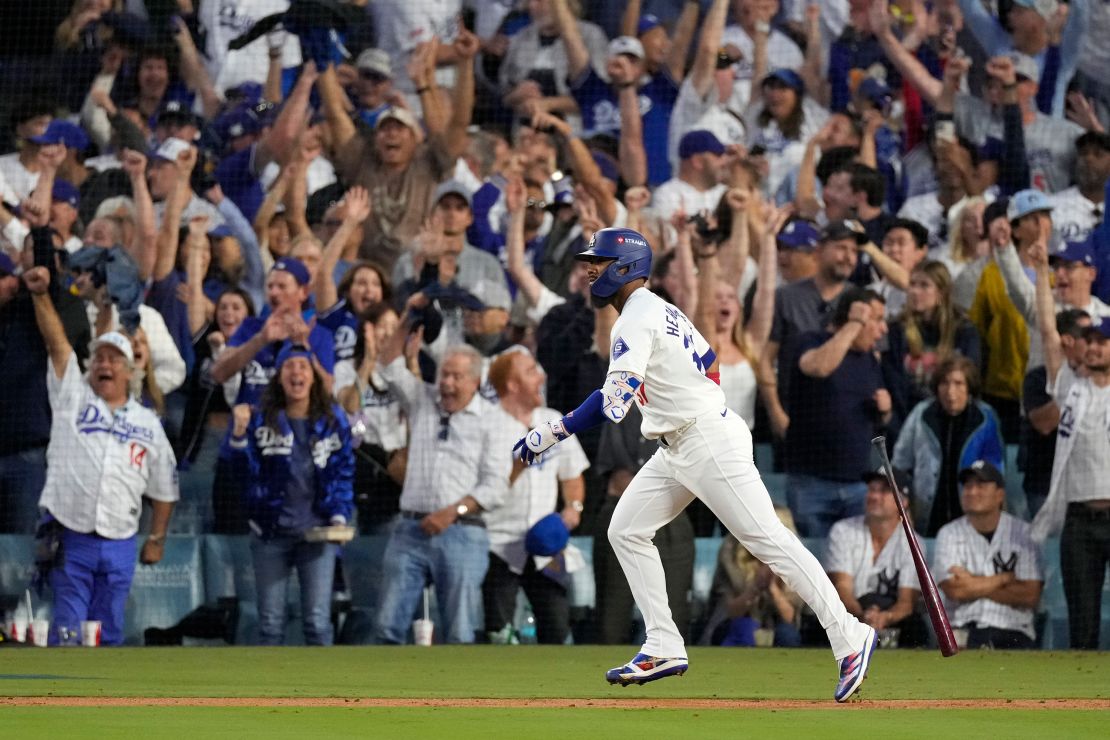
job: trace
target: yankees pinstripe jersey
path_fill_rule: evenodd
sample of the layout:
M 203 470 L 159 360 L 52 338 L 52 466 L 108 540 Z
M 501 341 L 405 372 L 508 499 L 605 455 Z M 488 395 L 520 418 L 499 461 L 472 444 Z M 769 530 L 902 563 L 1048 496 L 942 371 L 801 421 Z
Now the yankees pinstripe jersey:
M 856 598 L 869 594 L 875 594 L 897 598 L 899 588 L 920 589 L 905 533 L 899 525 L 876 556 L 871 535 L 863 515 L 836 521 L 829 533 L 824 567 L 828 573 L 845 573 L 853 577 L 853 593 Z
M 960 518 L 942 527 L 937 534 L 933 566 L 933 575 L 938 584 L 950 578 L 949 568 L 960 565 L 973 575 L 993 575 L 1007 571 L 1013 572 L 1016 580 L 1044 581 L 1044 570 L 1040 550 L 1031 537 L 1029 524 L 1003 512 L 994 535 L 989 541 L 972 526 L 966 516 Z M 978 626 L 1020 631 L 1035 640 L 1033 622 L 1034 610 L 1009 606 L 984 598 L 968 602 L 954 602 L 943 596 L 953 626 L 962 627 L 974 623 Z
M 172 502 L 178 499 L 175 456 L 157 416 L 133 399 L 113 412 L 88 384 L 81 372 L 75 354 L 71 352 L 62 379 L 57 378 L 52 361 L 48 369 L 47 388 L 53 416 L 50 441 L 47 452 L 48 472 L 40 503 L 65 527 L 80 533 L 95 533 L 109 539 L 125 539 L 137 533 L 144 495 L 157 501 Z
M 642 413 L 641 433 L 648 439 L 655 439 L 676 430 L 702 414 L 726 409 L 725 397 L 718 384 L 704 375 L 716 358 L 714 351 L 682 312 L 641 286 L 630 295 L 611 332 L 609 374 L 627 372 L 638 376 L 645 381 L 637 390 L 635 401 Z

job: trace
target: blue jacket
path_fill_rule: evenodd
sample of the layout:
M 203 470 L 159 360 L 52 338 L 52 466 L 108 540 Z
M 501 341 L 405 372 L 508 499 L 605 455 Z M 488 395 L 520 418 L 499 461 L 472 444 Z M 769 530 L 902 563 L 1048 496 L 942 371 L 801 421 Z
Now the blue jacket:
M 938 432 L 940 408 L 936 399 L 925 399 L 913 409 L 902 428 L 893 450 L 892 467 L 910 473 L 914 515 L 917 531 L 924 533 L 928 527 L 943 463 L 943 451 Z M 972 401 L 970 431 L 960 446 L 957 470 L 963 470 L 979 459 L 991 462 L 999 471 L 1004 473 L 1004 448 L 997 415 L 991 407 L 981 401 Z
M 277 430 L 266 425 L 261 411 L 256 411 L 243 438 L 235 439 L 229 432 L 224 444 L 224 451 L 233 466 L 236 478 L 242 484 L 248 516 L 262 531 L 262 537 L 272 536 L 276 530 L 286 485 L 289 480 L 293 432 L 283 411 L 278 414 Z M 311 446 L 315 469 L 316 496 L 314 510 L 325 522 L 338 515 L 351 522 L 353 511 L 353 488 L 354 460 L 349 422 L 345 413 L 338 405 L 333 405 L 334 419 L 318 418 L 312 424 Z

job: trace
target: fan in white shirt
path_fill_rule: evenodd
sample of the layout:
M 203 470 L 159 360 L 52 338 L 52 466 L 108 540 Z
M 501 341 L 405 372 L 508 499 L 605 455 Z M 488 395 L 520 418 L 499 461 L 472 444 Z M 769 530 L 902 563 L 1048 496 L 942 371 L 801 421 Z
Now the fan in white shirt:
M 695 130 L 687 133 L 680 139 L 678 151 L 680 162 L 677 175 L 658 187 L 652 197 L 652 208 L 659 218 L 669 223 L 675 213 L 681 211 L 690 216 L 715 211 L 722 195 L 727 189 L 723 181 L 727 175 L 726 169 L 725 148 L 714 134 L 706 130 Z

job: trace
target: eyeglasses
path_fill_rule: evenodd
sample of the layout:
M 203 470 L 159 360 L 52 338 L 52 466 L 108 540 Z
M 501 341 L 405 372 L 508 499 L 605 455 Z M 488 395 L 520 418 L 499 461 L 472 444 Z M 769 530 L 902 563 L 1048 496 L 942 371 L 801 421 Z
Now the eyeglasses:
M 376 84 L 383 84 L 391 79 L 377 72 L 366 70 L 360 70 L 359 75 L 360 79 Z
M 547 203 L 542 200 L 537 200 L 532 198 L 528 198 L 526 202 L 526 207 L 529 209 L 543 210 L 547 207 Z
M 440 415 L 440 429 L 438 435 L 438 439 L 441 441 L 447 441 L 449 437 L 449 429 L 450 415 Z

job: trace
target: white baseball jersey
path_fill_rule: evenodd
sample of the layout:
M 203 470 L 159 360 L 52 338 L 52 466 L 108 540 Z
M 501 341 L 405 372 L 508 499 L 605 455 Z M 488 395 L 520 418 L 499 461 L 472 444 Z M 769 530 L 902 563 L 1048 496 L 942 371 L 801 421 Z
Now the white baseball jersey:
M 153 412 L 132 399 L 114 412 L 93 390 L 82 376 L 75 353 L 70 353 L 62 379 L 57 377 L 52 362 L 48 366 L 47 389 L 53 416 L 50 441 L 47 452 L 48 472 L 40 503 L 64 526 L 77 532 L 98 534 L 109 539 L 125 539 L 137 533 L 144 495 L 156 501 L 175 502 L 178 498 L 175 456 L 158 418 Z
M 1029 524 L 1003 512 L 994 535 L 989 541 L 973 527 L 965 516 L 947 524 L 938 531 L 933 565 L 933 575 L 938 584 L 950 578 L 949 568 L 960 565 L 973 575 L 993 575 L 1006 571 L 1013 572 L 1017 580 L 1044 581 L 1044 570 L 1040 550 L 1031 538 Z M 974 623 L 978 626 L 1019 631 L 1035 640 L 1033 623 L 1034 610 L 1009 606 L 984 598 L 968 602 L 953 602 L 941 594 L 954 626 L 961 627 Z
M 863 515 L 836 521 L 829 533 L 824 567 L 828 573 L 843 573 L 853 577 L 853 594 L 858 598 L 868 594 L 880 594 L 897 598 L 899 588 L 921 590 L 904 530 L 899 525 L 877 555 L 874 551 L 872 537 Z
M 1058 248 L 1065 242 L 1084 241 L 1093 229 L 1101 222 L 1104 210 L 1101 203 L 1094 203 L 1081 194 L 1078 187 L 1074 186 L 1065 190 L 1049 195 L 1049 200 L 1052 205 L 1052 220 L 1055 237 L 1054 241 Z
M 683 313 L 642 286 L 630 295 L 611 331 L 609 373 L 627 372 L 639 376 L 645 382 L 637 389 L 635 400 L 643 415 L 641 431 L 645 438 L 654 439 L 674 431 L 702 414 L 725 409 L 725 397 L 719 386 L 704 374 L 715 358 L 715 354 L 707 342 Z
M 524 548 L 524 538 L 528 530 L 538 521 L 554 511 L 557 503 L 559 481 L 571 480 L 581 475 L 590 465 L 577 437 L 571 436 L 549 450 L 534 464 L 525 468 L 512 484 L 502 506 L 484 514 L 490 545 L 490 551 L 505 561 L 513 572 L 522 574 L 528 555 Z M 512 436 L 522 437 L 533 427 L 561 418 L 562 414 L 554 409 L 541 407 L 534 410 L 530 419 L 531 427 L 526 427 L 502 409 L 503 424 L 512 429 Z
M 204 0 L 197 11 L 198 20 L 206 36 L 205 54 L 211 79 L 216 90 L 221 93 L 244 82 L 266 83 L 269 63 L 268 53 L 269 42 L 266 36 L 257 39 L 241 49 L 233 51 L 228 49 L 229 42 L 246 32 L 257 22 L 270 15 L 285 11 L 289 6 L 288 0 Z M 300 44 L 292 33 L 284 36 L 282 60 L 283 68 L 295 67 L 301 63 Z

